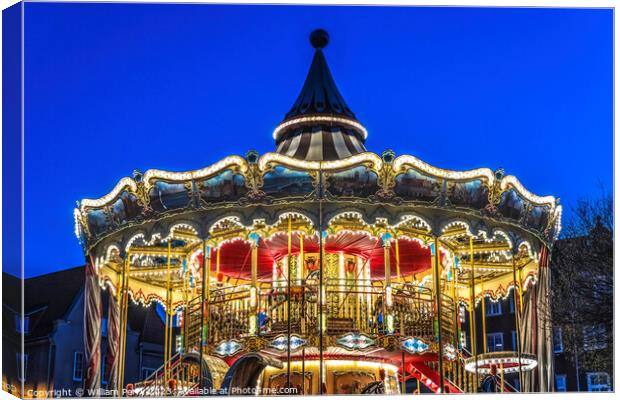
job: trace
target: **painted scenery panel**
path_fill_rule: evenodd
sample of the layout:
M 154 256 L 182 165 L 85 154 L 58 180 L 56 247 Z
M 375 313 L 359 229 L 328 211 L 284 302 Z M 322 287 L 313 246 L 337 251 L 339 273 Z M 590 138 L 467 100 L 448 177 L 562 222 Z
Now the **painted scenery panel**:
M 158 181 L 150 192 L 150 203 L 153 210 L 161 212 L 186 207 L 189 202 L 189 194 L 187 188 L 181 183 L 169 183 Z
M 92 235 L 96 236 L 108 230 L 109 226 L 107 217 L 104 211 L 105 210 L 98 209 L 92 210 L 87 213 L 87 219 L 89 230 Z
M 141 212 L 141 207 L 138 205 L 137 198 L 133 195 L 127 192 L 123 192 L 119 198 L 112 206 L 112 221 L 116 224 L 121 225 L 135 219 Z
M 327 180 L 327 187 L 329 192 L 333 195 L 341 197 L 367 197 L 374 194 L 378 191 L 377 174 L 363 166 L 359 166 L 352 169 L 336 173 L 330 176 Z
M 297 389 L 296 394 L 307 393 L 305 394 L 312 393 L 312 386 L 313 374 L 310 372 L 304 372 L 304 380 L 303 393 L 302 390 L 302 376 L 301 372 L 293 371 L 295 372 L 291 372 L 290 379 L 291 387 L 295 388 Z M 269 377 L 269 388 L 279 390 L 287 387 L 288 383 L 288 375 L 285 373 L 281 373 Z
M 365 371 L 336 371 L 334 374 L 334 384 L 335 394 L 361 394 L 366 387 L 377 380 L 373 373 Z
M 515 190 L 511 188 L 507 191 L 503 193 L 498 208 L 499 213 L 505 217 L 516 220 L 520 220 L 523 214 L 525 207 L 525 203 L 523 199 L 518 194 Z
M 273 171 L 266 173 L 263 178 L 263 185 L 262 190 L 268 195 L 276 197 L 281 197 L 307 195 L 311 193 L 314 190 L 312 177 L 309 173 L 290 169 L 280 166 L 276 166 Z
M 212 202 L 229 201 L 237 199 L 244 196 L 247 192 L 247 188 L 245 186 L 245 180 L 243 176 L 239 174 L 234 174 L 231 170 L 227 170 L 216 176 L 201 182 L 200 197 L 207 202 Z
M 406 199 L 407 200 L 412 200 L 430 202 L 434 201 L 440 194 L 441 190 L 441 186 L 437 179 L 423 174 L 413 169 L 409 169 L 406 173 L 400 174 L 395 178 L 396 184 L 394 190 L 397 195 Z
M 549 220 L 549 216 L 550 212 L 549 208 L 544 206 L 534 206 L 530 211 L 526 218 L 525 223 L 526 226 L 530 227 L 542 232 L 546 227 Z
M 463 182 L 455 182 L 449 187 L 447 195 L 452 205 L 459 207 L 464 207 L 476 209 L 483 209 L 488 203 L 488 187 L 480 180 L 473 180 L 475 181 Z

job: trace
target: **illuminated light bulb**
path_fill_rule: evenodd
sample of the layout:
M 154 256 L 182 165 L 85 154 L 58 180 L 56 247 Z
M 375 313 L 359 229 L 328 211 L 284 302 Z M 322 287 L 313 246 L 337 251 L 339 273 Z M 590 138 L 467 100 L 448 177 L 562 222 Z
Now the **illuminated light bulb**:
M 278 136 L 283 130 L 292 125 L 303 123 L 312 122 L 326 122 L 331 124 L 335 123 L 339 123 L 353 127 L 358 129 L 362 133 L 364 141 L 367 137 L 368 133 L 364 126 L 358 122 L 347 118 L 328 116 L 321 115 L 319 116 L 314 116 L 300 117 L 284 122 L 278 126 L 276 128 L 273 133 L 273 138 L 278 140 Z

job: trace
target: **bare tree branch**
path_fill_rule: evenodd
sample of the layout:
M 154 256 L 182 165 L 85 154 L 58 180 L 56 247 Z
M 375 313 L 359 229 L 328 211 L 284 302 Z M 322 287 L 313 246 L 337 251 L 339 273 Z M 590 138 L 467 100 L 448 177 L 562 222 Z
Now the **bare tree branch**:
M 562 327 L 565 349 L 571 352 L 575 349 L 582 365 L 593 370 L 611 371 L 613 367 L 613 251 L 613 196 L 602 188 L 599 198 L 580 200 L 572 211 L 572 216 L 564 225 L 562 237 L 556 244 L 552 253 L 552 289 L 551 293 L 552 309 L 552 325 Z

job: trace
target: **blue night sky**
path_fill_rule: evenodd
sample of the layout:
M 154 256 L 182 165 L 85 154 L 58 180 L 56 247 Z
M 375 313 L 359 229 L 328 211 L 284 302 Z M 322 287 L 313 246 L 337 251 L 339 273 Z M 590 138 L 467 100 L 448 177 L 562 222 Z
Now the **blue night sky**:
M 485 166 L 494 169 L 502 166 L 535 194 L 560 196 L 565 208 L 565 219 L 578 198 L 598 195 L 600 183 L 611 191 L 613 170 L 612 11 L 561 9 L 345 7 L 26 3 L 25 136 L 25 253 L 26 277 L 83 264 L 83 253 L 74 235 L 72 211 L 77 199 L 99 197 L 111 190 L 120 178 L 131 175 L 133 169 L 157 168 L 178 171 L 201 168 L 231 154 L 243 155 L 251 148 L 263 153 L 276 149 L 270 134 L 291 106 L 301 88 L 313 54 L 307 38 L 310 31 L 320 26 L 329 31 L 332 40 L 324 53 L 345 100 L 369 132 L 366 148 L 379 153 L 387 148 L 414 155 L 438 167 L 460 170 Z

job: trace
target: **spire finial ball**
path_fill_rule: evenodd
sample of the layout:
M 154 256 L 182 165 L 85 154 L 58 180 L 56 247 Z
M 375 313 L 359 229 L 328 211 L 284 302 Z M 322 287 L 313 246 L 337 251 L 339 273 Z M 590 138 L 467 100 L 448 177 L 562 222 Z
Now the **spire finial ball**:
M 328 32 L 323 29 L 315 29 L 310 35 L 310 42 L 312 46 L 316 49 L 322 48 L 326 47 L 329 41 L 329 36 Z

